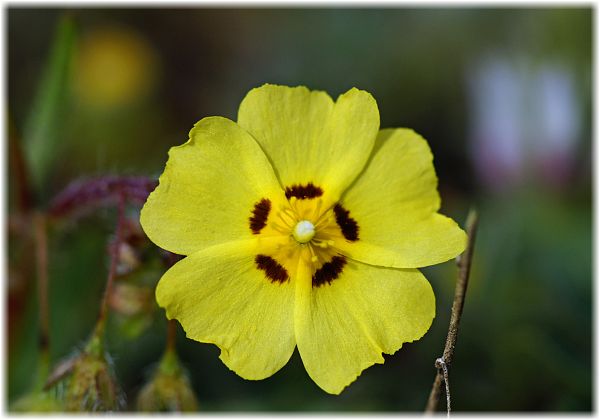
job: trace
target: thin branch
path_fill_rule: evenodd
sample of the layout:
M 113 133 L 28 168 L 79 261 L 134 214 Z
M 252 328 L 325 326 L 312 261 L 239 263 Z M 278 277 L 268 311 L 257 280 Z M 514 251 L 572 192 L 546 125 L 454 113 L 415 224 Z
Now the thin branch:
M 450 391 L 449 378 L 448 367 L 443 358 L 438 358 L 435 363 L 435 367 L 438 368 L 438 372 L 441 369 L 444 385 L 445 383 L 446 396 L 447 412 L 449 417 L 451 409 L 451 398 Z
M 442 358 L 437 359 L 435 365 L 438 370 L 433 385 L 427 404 L 425 414 L 431 414 L 435 412 L 438 406 L 441 390 L 442 381 L 446 383 L 447 410 L 448 416 L 450 413 L 450 392 L 448 380 L 448 369 L 451 365 L 455 349 L 459 326 L 464 304 L 465 296 L 468 284 L 470 271 L 478 223 L 478 215 L 476 211 L 472 209 L 469 213 L 466 221 L 467 243 L 466 249 L 462 255 L 457 259 L 458 270 L 458 274 L 448 333 Z
M 467 247 L 465 251 L 460 257 L 457 264 L 459 269 L 457 285 L 456 285 L 449 330 L 445 348 L 443 355 L 444 360 L 447 365 L 451 365 L 457 338 L 459 325 L 462 315 L 465 297 L 468 284 L 477 228 L 478 222 L 478 215 L 475 210 L 471 210 L 467 218 L 466 226 L 466 230 L 468 238 Z
M 441 390 L 442 385 L 444 381 L 443 375 L 439 373 L 439 369 L 434 379 L 434 381 L 429 397 L 425 411 L 425 414 L 433 414 L 437 409 L 439 401 Z

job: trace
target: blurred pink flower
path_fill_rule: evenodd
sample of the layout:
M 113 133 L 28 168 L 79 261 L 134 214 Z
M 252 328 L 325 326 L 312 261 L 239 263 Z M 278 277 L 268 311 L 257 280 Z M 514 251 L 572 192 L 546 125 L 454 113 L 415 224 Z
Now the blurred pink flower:
M 495 190 L 505 190 L 522 184 L 528 179 L 559 188 L 569 177 L 573 169 L 578 137 L 580 133 L 582 115 L 575 89 L 574 74 L 566 67 L 553 63 L 544 63 L 537 65 L 528 60 L 512 61 L 497 55 L 476 63 L 469 73 L 468 88 L 471 152 L 474 167 L 483 184 Z

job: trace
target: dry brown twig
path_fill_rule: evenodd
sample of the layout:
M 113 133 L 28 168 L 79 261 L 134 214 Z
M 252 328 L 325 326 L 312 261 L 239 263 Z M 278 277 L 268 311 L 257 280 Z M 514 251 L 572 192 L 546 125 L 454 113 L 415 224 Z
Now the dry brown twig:
M 450 391 L 448 377 L 448 371 L 452 361 L 457 339 L 459 325 L 462 314 L 469 277 L 478 223 L 478 215 L 475 210 L 471 210 L 468 215 L 466 223 L 467 241 L 467 246 L 463 254 L 457 259 L 458 275 L 451 315 L 449 328 L 443 355 L 435 361 L 435 366 L 438 370 L 429 397 L 425 411 L 426 414 L 432 414 L 437 410 L 443 381 L 445 385 L 447 406 L 447 414 L 450 415 L 451 408 L 450 401 Z

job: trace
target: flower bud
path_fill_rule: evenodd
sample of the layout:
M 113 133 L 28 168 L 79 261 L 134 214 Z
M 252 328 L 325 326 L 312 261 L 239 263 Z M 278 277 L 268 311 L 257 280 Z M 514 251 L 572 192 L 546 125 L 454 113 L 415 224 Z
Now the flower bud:
M 96 412 L 107 411 L 117 411 L 125 406 L 125 399 L 116 380 L 109 358 L 104 351 L 102 339 L 102 328 L 98 328 L 82 353 L 76 361 L 73 367 L 73 372 L 69 381 L 65 397 L 65 411 L 92 411 Z
M 148 412 L 190 412 L 198 410 L 198 403 L 192 389 L 188 378 L 180 364 L 174 350 L 167 350 L 160 363 L 151 380 L 143 387 L 138 396 L 136 406 L 139 411 Z

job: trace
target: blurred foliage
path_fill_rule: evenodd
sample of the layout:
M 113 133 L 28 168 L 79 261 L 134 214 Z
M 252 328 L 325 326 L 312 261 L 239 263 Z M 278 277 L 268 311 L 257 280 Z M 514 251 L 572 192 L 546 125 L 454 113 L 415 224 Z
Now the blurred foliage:
M 471 281 L 451 373 L 453 407 L 459 411 L 592 411 L 592 311 L 591 86 L 592 8 L 439 9 L 164 9 L 49 9 L 9 7 L 8 12 L 8 110 L 36 178 L 45 187 L 40 192 L 42 206 L 71 180 L 97 174 L 143 174 L 156 177 L 163 169 L 169 147 L 183 143 L 191 126 L 203 116 L 222 115 L 236 120 L 237 106 L 248 90 L 265 82 L 307 86 L 328 91 L 334 97 L 353 86 L 370 91 L 378 101 L 382 127 L 411 126 L 429 141 L 434 154 L 444 213 L 462 222 L 470 205 L 478 205 L 481 221 Z M 556 186 L 542 175 L 527 174 L 514 187 L 491 191 L 478 175 L 470 153 L 469 75 L 481 58 L 491 55 L 535 67 L 550 61 L 561 63 L 573 77 L 581 127 L 572 152 L 574 163 L 567 185 Z M 244 381 L 220 362 L 216 346 L 188 341 L 180 330 L 176 347 L 202 411 L 423 411 L 435 372 L 432 363 L 443 351 L 456 273 L 453 263 L 423 269 L 437 295 L 437 316 L 428 335 L 367 370 L 338 397 L 325 394 L 308 378 L 297 351 L 284 369 L 264 381 Z M 49 231 L 49 248 L 51 361 L 54 365 L 82 344 L 95 324 L 108 268 L 107 246 L 114 225 L 115 209 L 105 208 L 84 216 L 56 222 Z M 166 332 L 164 314 L 148 297 L 165 268 L 164 257 L 148 240 L 127 240 L 108 319 L 106 349 L 114 358 L 114 374 L 127 399 L 125 409 L 134 410 L 137 395 L 147 395 L 157 362 L 163 353 Z M 31 388 L 37 357 L 37 302 L 29 246 L 12 230 L 9 239 L 9 304 L 7 362 L 7 401 L 14 403 Z M 9 215 L 17 213 L 18 184 L 12 171 L 8 178 Z M 128 220 L 138 220 L 137 208 L 129 207 Z
M 72 59 L 75 46 L 75 24 L 70 17 L 64 16 L 58 25 L 57 32 L 47 65 L 42 76 L 41 82 L 23 130 L 24 147 L 30 166 L 31 181 L 37 191 L 41 190 L 46 186 L 45 182 L 49 171 L 61 153 L 62 139 L 61 130 L 65 125 L 64 121 L 67 114 L 67 103 L 69 85 L 71 78 Z

